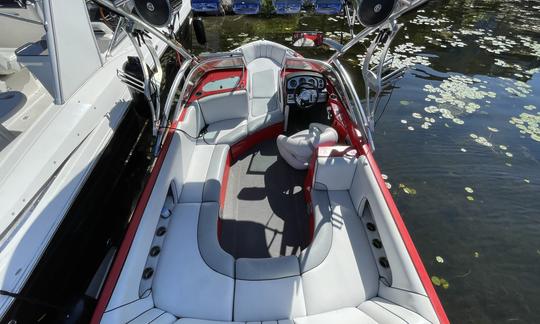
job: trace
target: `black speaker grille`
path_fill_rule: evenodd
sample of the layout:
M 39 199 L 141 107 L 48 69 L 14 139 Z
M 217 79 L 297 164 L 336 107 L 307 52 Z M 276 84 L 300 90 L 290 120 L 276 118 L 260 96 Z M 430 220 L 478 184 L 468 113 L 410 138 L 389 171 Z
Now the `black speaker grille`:
M 167 0 L 134 0 L 135 9 L 140 18 L 146 22 L 152 25 L 157 27 L 161 27 L 166 25 L 170 22 L 173 12 L 170 2 Z
M 360 22 L 365 26 L 369 27 L 378 25 L 386 20 L 390 16 L 394 9 L 397 0 L 360 0 L 358 7 L 358 14 Z

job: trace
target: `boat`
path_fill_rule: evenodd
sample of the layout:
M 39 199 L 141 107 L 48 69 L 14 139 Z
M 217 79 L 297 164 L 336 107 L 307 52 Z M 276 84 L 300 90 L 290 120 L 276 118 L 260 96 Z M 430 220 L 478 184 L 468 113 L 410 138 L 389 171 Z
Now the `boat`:
M 303 1 L 299 0 L 273 0 L 273 4 L 275 12 L 278 14 L 296 14 L 300 12 L 302 8 Z
M 360 1 L 348 11 L 365 27 L 344 45 L 325 38 L 321 32 L 294 33 L 294 44 L 325 45 L 334 47 L 335 53 L 326 61 L 305 58 L 292 49 L 266 40 L 250 42 L 230 52 L 205 55 L 194 58 L 191 69 L 179 77 L 188 81 L 179 89 L 180 98 L 150 178 L 141 197 L 106 281 L 92 319 L 93 323 L 296 323 L 448 323 L 447 317 L 374 159 L 372 127 L 381 92 L 402 74 L 401 70 L 388 71 L 386 57 L 390 43 L 400 28 L 395 19 L 426 1 L 399 2 L 389 1 L 377 8 Z M 367 99 L 364 108 L 339 57 L 350 48 L 370 35 L 374 37 L 365 57 L 363 69 Z M 382 48 L 380 56 L 373 58 L 377 48 Z
M 244 15 L 253 15 L 258 14 L 261 10 L 261 0 L 232 0 L 232 9 L 235 14 Z
M 149 87 L 159 84 L 162 72 L 158 62 L 168 45 L 158 37 L 146 38 L 130 23 L 112 11 L 88 1 L 56 1 L 1 1 L 0 9 L 0 95 L 0 261 L 0 319 L 6 314 L 15 301 L 26 299 L 19 294 L 34 273 L 34 269 L 46 252 L 53 237 L 106 149 L 110 149 L 109 144 L 128 113 L 134 109 L 132 103 L 135 97 L 150 98 L 155 105 L 151 110 L 145 104 L 143 112 L 153 116 L 151 123 L 157 137 L 161 120 L 159 103 L 156 90 Z M 188 3 L 180 7 L 170 7 L 171 13 L 165 22 L 152 21 L 162 32 L 179 33 L 189 28 L 190 7 Z M 147 77 L 138 76 L 138 72 L 149 72 Z M 141 71 L 141 62 L 149 68 Z M 138 46 L 138 41 L 144 43 L 142 48 Z
M 357 1 L 348 11 L 365 27 L 344 44 L 325 38 L 323 32 L 296 32 L 292 42 L 312 46 L 330 46 L 335 50 L 328 60 L 310 59 L 283 45 L 264 40 L 249 42 L 230 52 L 207 54 L 194 58 L 191 69 L 181 76 L 186 82 L 179 88 L 180 98 L 154 167 L 108 276 L 92 318 L 92 323 L 167 323 L 190 324 L 263 323 L 448 323 L 448 319 L 374 158 L 373 122 L 381 92 L 401 76 L 404 70 L 388 70 L 388 47 L 401 27 L 396 18 L 424 3 L 420 1 L 387 1 L 381 6 L 369 1 Z M 351 47 L 367 39 L 372 41 L 366 52 L 362 73 L 366 89 L 366 100 L 361 103 L 349 75 L 338 59 Z
M 314 9 L 316 13 L 330 15 L 334 15 L 338 14 L 342 11 L 342 7 L 343 5 L 341 0 L 314 0 L 313 3 Z
M 222 4 L 220 0 L 191 0 L 191 4 L 192 10 L 193 12 L 204 13 L 213 14 L 217 14 L 223 11 Z

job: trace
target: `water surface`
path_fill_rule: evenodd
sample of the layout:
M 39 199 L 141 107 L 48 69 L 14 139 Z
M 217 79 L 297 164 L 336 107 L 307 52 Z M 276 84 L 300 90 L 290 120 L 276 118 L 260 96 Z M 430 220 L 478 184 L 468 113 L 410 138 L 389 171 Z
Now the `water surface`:
M 450 319 L 453 323 L 540 322 L 540 168 L 540 1 L 465 1 L 451 0 L 447 1 L 433 1 L 418 12 L 403 19 L 404 27 L 394 43 L 395 63 L 409 66 L 407 73 L 383 99 L 383 106 L 388 103 L 377 123 L 375 135 L 376 157 L 393 195 L 428 271 Z M 230 16 L 205 18 L 210 50 L 229 50 L 247 42 L 262 38 L 289 45 L 293 30 L 320 30 L 337 39 L 349 37 L 342 18 L 304 14 L 290 17 L 260 17 Z M 360 67 L 364 46 L 358 45 L 342 59 L 357 81 L 360 95 L 364 93 L 360 80 Z M 327 57 L 332 53 L 326 49 L 299 51 L 309 57 Z

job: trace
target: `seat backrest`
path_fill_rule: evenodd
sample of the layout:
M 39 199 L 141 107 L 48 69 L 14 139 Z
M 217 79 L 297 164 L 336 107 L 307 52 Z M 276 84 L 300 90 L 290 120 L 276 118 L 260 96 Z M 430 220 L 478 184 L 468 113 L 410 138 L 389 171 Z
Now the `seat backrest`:
M 314 188 L 322 190 L 349 190 L 356 169 L 357 159 L 349 156 L 340 157 L 318 157 L 317 160 L 314 181 Z
M 268 58 L 272 60 L 281 67 L 285 56 L 287 54 L 288 48 L 280 44 L 264 40 L 259 41 L 253 42 L 238 48 L 237 50 L 243 53 L 247 64 L 248 64 L 258 58 Z
M 188 135 L 193 138 L 197 138 L 200 132 L 205 126 L 205 122 L 203 117 L 201 111 L 200 107 L 197 101 L 195 101 L 185 108 L 184 116 L 182 120 L 179 124 L 180 129 L 182 129 Z
M 235 92 L 217 94 L 205 97 L 198 100 L 198 103 L 204 120 L 207 125 L 223 120 L 243 118 L 247 119 L 249 112 L 247 91 L 245 90 L 233 91 Z

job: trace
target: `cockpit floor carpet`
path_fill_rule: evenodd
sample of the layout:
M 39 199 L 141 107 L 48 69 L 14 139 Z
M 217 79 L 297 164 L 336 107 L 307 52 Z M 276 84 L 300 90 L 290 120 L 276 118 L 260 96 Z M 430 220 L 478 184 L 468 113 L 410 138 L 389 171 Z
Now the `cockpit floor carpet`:
M 306 172 L 293 169 L 279 156 L 275 140 L 269 140 L 259 144 L 242 156 L 231 166 L 222 218 L 222 229 L 220 241 L 223 248 L 236 258 L 246 257 L 253 258 L 261 258 L 274 257 L 285 255 L 298 255 L 309 243 L 309 223 L 304 196 L 303 185 Z

